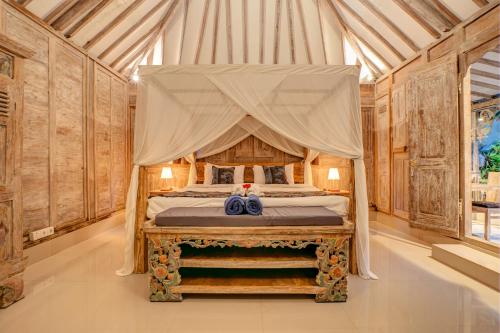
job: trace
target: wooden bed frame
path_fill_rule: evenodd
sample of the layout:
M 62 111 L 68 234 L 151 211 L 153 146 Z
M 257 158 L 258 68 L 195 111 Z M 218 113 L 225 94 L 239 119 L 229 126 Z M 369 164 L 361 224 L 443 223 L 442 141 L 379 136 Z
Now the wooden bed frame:
M 296 293 L 315 294 L 317 302 L 346 301 L 347 272 L 357 275 L 355 222 L 355 203 L 354 190 L 349 195 L 350 200 L 348 221 L 344 226 L 330 227 L 281 227 L 215 228 L 157 227 L 146 221 L 148 198 L 155 195 L 155 189 L 148 188 L 148 167 L 140 167 L 139 173 L 136 209 L 135 238 L 134 249 L 135 273 L 145 273 L 149 270 L 151 274 L 151 301 L 169 301 L 182 300 L 181 293 L 199 293 L 204 291 L 209 293 Z M 223 280 L 213 277 L 199 277 L 193 280 L 183 278 L 184 283 L 180 284 L 180 276 L 179 269 L 191 269 L 197 267 L 208 267 L 226 269 L 230 265 L 239 269 L 254 267 L 282 270 L 286 268 L 293 270 L 300 269 L 300 265 L 319 270 L 315 279 L 292 275 L 289 279 L 280 274 L 270 277 L 262 276 L 252 279 L 242 279 L 238 276 Z M 280 261 L 280 253 L 269 252 L 254 261 L 248 261 L 245 255 L 226 254 L 226 258 L 208 257 L 201 261 L 181 257 L 181 246 L 190 245 L 197 249 L 210 247 L 225 248 L 302 249 L 300 244 L 315 246 L 319 249 L 315 258 L 296 260 L 300 255 Z M 340 251 L 344 259 L 342 267 L 327 262 L 339 256 L 326 260 L 323 253 L 336 253 Z M 283 162 L 230 163 L 226 162 L 222 165 L 283 165 Z M 303 163 L 295 162 L 296 166 L 294 171 L 299 183 L 303 182 Z M 249 175 L 247 170 L 245 181 L 253 181 L 253 172 Z M 202 166 L 205 162 L 197 162 L 198 170 L 203 170 Z M 351 177 L 351 189 L 354 189 L 354 176 Z M 354 165 L 351 160 L 351 174 L 354 175 Z M 154 267 L 168 268 L 165 270 L 155 271 Z M 328 273 L 335 281 L 327 280 Z M 272 284 L 265 284 L 271 281 L 279 281 Z M 160 286 L 160 280 L 165 287 Z

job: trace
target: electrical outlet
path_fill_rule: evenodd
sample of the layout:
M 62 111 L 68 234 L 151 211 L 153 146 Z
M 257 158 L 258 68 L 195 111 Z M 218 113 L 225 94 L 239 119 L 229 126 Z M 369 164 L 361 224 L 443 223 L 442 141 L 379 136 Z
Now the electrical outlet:
M 41 229 L 34 231 L 29 234 L 29 237 L 31 241 L 35 241 L 37 240 L 51 235 L 54 234 L 54 227 L 46 227 L 48 228 Z

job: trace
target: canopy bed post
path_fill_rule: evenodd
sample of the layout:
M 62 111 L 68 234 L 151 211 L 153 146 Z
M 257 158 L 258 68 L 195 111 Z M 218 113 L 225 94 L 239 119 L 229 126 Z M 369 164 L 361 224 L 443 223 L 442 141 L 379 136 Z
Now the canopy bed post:
M 350 249 L 349 248 L 350 253 L 349 260 L 349 270 L 351 274 L 358 274 L 357 260 L 356 249 L 356 207 L 355 184 L 355 177 L 354 162 L 352 159 L 350 162 L 350 172 L 351 176 L 350 176 L 349 213 L 349 218 L 354 225 L 352 237 L 349 245 Z
M 136 208 L 134 250 L 134 273 L 145 273 L 147 270 L 147 262 L 146 258 L 147 254 L 145 250 L 146 246 L 146 239 L 143 231 L 143 227 L 146 220 L 148 194 L 147 177 L 147 171 L 145 166 L 139 166 L 139 172 L 138 187 Z

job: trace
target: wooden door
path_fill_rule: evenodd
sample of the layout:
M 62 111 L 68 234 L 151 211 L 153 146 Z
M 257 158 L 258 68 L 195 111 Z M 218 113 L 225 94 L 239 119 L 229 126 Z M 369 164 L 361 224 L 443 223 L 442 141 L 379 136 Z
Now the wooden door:
M 410 124 L 409 130 L 410 174 L 410 224 L 416 227 L 434 230 L 446 235 L 454 237 L 459 237 L 459 128 L 457 70 L 457 55 L 453 55 L 428 64 L 425 68 L 413 73 L 407 88 L 407 105 L 409 109 Z
M 407 151 L 408 145 L 408 120 L 406 102 L 406 83 L 401 84 L 393 87 L 391 100 L 392 100 L 392 177 L 392 209 L 393 215 L 406 219 L 408 219 L 409 209 L 409 155 Z
M 376 102 L 375 118 L 376 122 L 376 204 L 377 210 L 390 214 L 391 202 L 390 157 L 390 125 L 389 102 L 389 98 L 386 94 L 386 96 L 379 98 Z

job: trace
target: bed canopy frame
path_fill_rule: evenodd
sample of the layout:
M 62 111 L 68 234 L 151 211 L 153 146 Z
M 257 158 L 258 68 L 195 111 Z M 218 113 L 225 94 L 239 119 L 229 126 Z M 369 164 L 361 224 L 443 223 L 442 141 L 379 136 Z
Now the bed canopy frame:
M 340 157 L 352 159 L 355 183 L 354 189 L 356 254 L 359 275 L 364 278 L 377 278 L 370 270 L 368 231 L 368 206 L 362 142 L 361 113 L 359 102 L 359 66 L 267 65 L 192 65 L 168 66 L 142 66 L 139 71 L 138 96 L 134 140 L 134 166 L 127 198 L 126 219 L 126 241 L 124 266 L 116 274 L 123 275 L 142 271 L 143 261 L 139 260 L 144 254 L 142 228 L 144 207 L 137 207 L 141 193 L 137 188 L 143 188 L 145 179 L 140 174 L 140 167 L 162 163 L 184 157 L 191 163 L 189 184 L 196 183 L 196 159 L 223 151 L 251 135 L 287 153 L 304 158 L 304 183 L 312 184 L 311 162 L 322 152 Z

